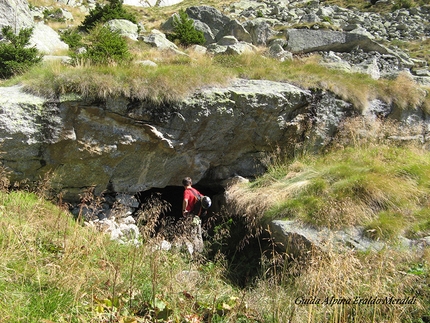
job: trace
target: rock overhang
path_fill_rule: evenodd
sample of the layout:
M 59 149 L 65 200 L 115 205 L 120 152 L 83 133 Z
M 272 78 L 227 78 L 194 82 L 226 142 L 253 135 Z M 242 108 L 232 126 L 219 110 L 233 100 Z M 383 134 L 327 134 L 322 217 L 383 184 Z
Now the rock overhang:
M 144 101 L 136 102 L 124 98 L 108 100 L 104 103 L 64 98 L 60 101 L 47 100 L 26 94 L 16 87 L 11 95 L 8 88 L 1 88 L 2 95 L 10 96 L 9 100 L 3 101 L 0 129 L 6 150 L 3 160 L 12 171 L 16 180 L 30 179 L 34 181 L 45 173 L 52 172 L 58 186 L 69 192 L 68 196 L 78 195 L 78 191 L 84 187 L 97 186 L 96 192 L 102 193 L 109 184 L 116 191 L 132 194 L 156 187 L 178 185 L 184 176 L 190 176 L 196 181 L 220 181 L 233 175 L 251 176 L 262 170 L 259 159 L 277 145 L 283 145 L 297 135 L 300 121 L 296 115 L 306 114 L 311 96 L 309 92 L 289 84 L 269 81 L 237 80 L 226 88 L 216 87 L 206 88 L 191 95 L 183 101 L 157 106 L 153 103 Z M 20 111 L 25 114 L 26 125 L 17 126 L 12 137 L 9 125 L 11 117 Z M 30 134 L 29 127 L 34 130 Z

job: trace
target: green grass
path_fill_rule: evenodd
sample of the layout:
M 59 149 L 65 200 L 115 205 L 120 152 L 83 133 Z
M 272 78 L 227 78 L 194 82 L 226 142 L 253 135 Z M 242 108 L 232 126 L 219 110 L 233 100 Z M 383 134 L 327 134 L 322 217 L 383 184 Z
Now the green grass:
M 128 322 L 154 322 L 155 317 L 169 314 L 177 322 L 182 321 L 186 315 L 198 315 L 207 311 L 212 312 L 212 306 L 223 306 L 220 297 L 231 297 L 238 295 L 232 286 L 228 286 L 221 280 L 223 267 L 212 263 L 191 262 L 188 255 L 179 251 L 165 252 L 154 249 L 155 245 L 149 243 L 143 246 L 120 245 L 94 229 L 80 226 L 69 214 L 32 193 L 21 192 L 0 192 L 0 317 L 8 322 L 109 322 L 118 322 L 119 318 Z M 190 293 L 189 299 L 185 297 L 184 293 Z M 219 317 L 226 318 L 227 312 Z M 200 304 L 196 311 L 195 304 Z M 247 313 L 241 310 L 242 316 Z
M 286 262 L 274 271 L 272 266 L 285 257 L 282 253 L 271 251 L 273 258 L 261 257 L 262 275 L 243 289 L 236 288 L 225 278 L 228 269 L 221 254 L 214 262 L 203 258 L 191 259 L 187 253 L 175 249 L 168 252 L 155 249 L 151 239 L 139 246 L 119 245 L 100 232 L 80 225 L 68 213 L 32 193 L 1 191 L 0 197 L 0 316 L 4 322 L 177 322 L 240 322 L 245 323 L 268 322 L 303 322 L 309 319 L 314 322 L 327 320 L 337 322 L 354 320 L 362 322 L 381 321 L 399 322 L 416 321 L 430 313 L 426 305 L 430 297 L 428 286 L 430 253 L 402 252 L 388 249 L 379 252 L 357 253 L 330 253 L 329 257 L 318 255 L 305 267 L 295 267 Z M 299 297 L 317 297 L 323 299 L 333 296 L 349 299 L 357 297 L 417 297 L 417 304 L 388 306 L 322 305 L 296 305 Z
M 430 43 L 430 39 L 424 39 L 426 40 L 414 41 L 408 41 L 392 40 L 389 44 L 389 45 L 398 47 L 402 50 L 406 52 L 413 58 L 419 59 L 423 60 L 427 62 L 427 64 L 430 64 L 430 53 L 429 49 Z
M 428 270 L 429 262 L 429 247 L 420 250 L 399 248 L 397 244 L 400 235 L 415 239 L 430 235 L 430 152 L 411 145 L 390 145 L 372 141 L 364 143 L 357 138 L 354 145 L 334 149 L 318 155 L 305 154 L 290 161 L 278 152 L 271 156 L 266 173 L 247 184 L 239 184 L 229 189 L 229 198 L 234 201 L 236 213 L 266 221 L 285 218 L 296 219 L 312 226 L 339 229 L 357 225 L 363 226 L 365 235 L 369 238 L 386 242 L 388 247 L 380 252 L 358 252 L 346 249 L 341 252 L 326 252 L 321 255 L 316 254 L 305 270 L 299 269 L 298 279 L 287 278 L 282 285 L 284 289 L 279 289 L 278 285 L 269 285 L 264 279 L 258 287 L 265 291 L 269 288 L 273 294 L 273 316 L 281 321 L 342 322 L 421 322 L 426 320 L 430 313 L 428 302 L 430 295 Z M 327 296 L 350 300 L 358 297 L 365 298 L 396 294 L 401 289 L 406 296 L 419 295 L 421 310 L 412 314 L 415 310 L 411 308 L 366 307 L 345 305 L 336 307 L 313 305 L 295 306 L 296 302 L 289 302 L 289 295 L 294 294 L 296 298 L 318 298 L 322 303 Z M 284 308 L 289 309 L 290 316 L 279 309 L 277 300 L 284 298 Z M 403 310 L 412 315 L 407 318 L 395 313 Z M 416 295 L 413 286 L 420 286 L 421 291 Z M 279 272 L 292 270 L 278 267 Z M 284 255 L 280 254 L 276 259 L 280 260 Z
M 323 155 L 301 157 L 293 162 L 276 164 L 268 169 L 268 172 L 251 183 L 247 189 L 250 193 L 258 195 L 268 191 L 272 193 L 272 203 L 265 206 L 267 218 L 295 218 L 312 225 L 337 229 L 357 225 L 365 226 L 372 238 L 388 240 L 395 239 L 401 234 L 409 236 L 424 236 L 430 234 L 428 227 L 428 214 L 430 214 L 430 152 L 414 148 L 382 145 L 372 146 L 361 146 L 347 147 L 341 150 L 335 150 Z

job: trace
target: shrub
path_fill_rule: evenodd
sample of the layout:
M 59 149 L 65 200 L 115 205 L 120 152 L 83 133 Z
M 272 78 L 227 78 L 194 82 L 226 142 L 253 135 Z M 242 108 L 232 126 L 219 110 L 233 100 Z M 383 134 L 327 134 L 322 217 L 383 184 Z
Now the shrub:
M 206 40 L 205 39 L 203 32 L 196 30 L 194 26 L 194 20 L 190 19 L 184 10 L 179 10 L 179 16 L 174 16 L 173 20 L 173 24 L 174 28 L 173 27 L 174 34 L 168 35 L 168 39 L 172 41 L 178 40 L 181 45 L 188 46 L 194 44 L 204 44 Z
M 113 19 L 125 19 L 137 24 L 137 19 L 133 14 L 126 11 L 123 7 L 123 0 L 109 0 L 109 4 L 102 6 L 98 3 L 96 3 L 96 7 L 87 15 L 81 25 L 81 28 L 86 31 L 88 31 L 95 27 L 99 23 L 103 23 Z
M 62 10 L 59 8 L 55 8 L 57 9 L 45 9 L 43 12 L 44 19 L 46 20 L 60 22 L 65 22 L 65 18 L 64 18 Z
M 40 62 L 41 62 L 43 56 L 35 47 L 28 48 L 29 42 L 34 28 L 24 28 L 19 31 L 18 35 L 14 34 L 11 26 L 6 26 L 2 28 L 2 33 L 7 41 L 0 43 L 0 78 L 9 78 L 15 75 L 24 73 L 26 71 L 32 66 Z
M 84 45 L 82 41 L 82 35 L 76 30 L 72 29 L 68 29 L 61 33 L 60 37 L 62 41 L 69 45 L 70 49 L 76 49 Z
M 401 9 L 408 9 L 413 7 L 414 6 L 414 2 L 411 0 L 396 0 L 392 8 L 393 11 Z
M 87 45 L 85 53 L 74 56 L 73 60 L 75 64 L 82 59 L 87 60 L 91 63 L 97 65 L 104 65 L 119 64 L 129 62 L 131 58 L 131 55 L 128 49 L 126 40 L 116 31 L 112 31 L 106 27 L 100 26 L 93 29 L 88 36 L 89 45 Z

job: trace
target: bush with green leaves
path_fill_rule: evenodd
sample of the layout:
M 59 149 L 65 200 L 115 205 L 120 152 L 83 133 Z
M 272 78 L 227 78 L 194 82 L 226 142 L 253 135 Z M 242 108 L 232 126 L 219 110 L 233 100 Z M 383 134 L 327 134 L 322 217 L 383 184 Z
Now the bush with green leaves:
M 109 0 L 109 3 L 103 6 L 98 3 L 97 2 L 95 8 L 91 10 L 82 23 L 81 28 L 86 31 L 88 31 L 95 27 L 97 24 L 102 23 L 115 19 L 125 19 L 137 24 L 136 16 L 126 10 L 123 6 L 123 0 Z
M 73 60 L 75 65 L 81 61 L 89 62 L 94 65 L 109 65 L 127 63 L 131 60 L 131 57 L 126 40 L 120 35 L 118 31 L 113 31 L 106 27 L 100 25 L 91 30 L 91 31 L 87 38 L 88 43 L 86 46 L 86 53 L 74 55 Z
M 173 18 L 173 29 L 174 33 L 167 36 L 169 40 L 174 41 L 178 41 L 181 45 L 188 46 L 194 44 L 204 44 L 206 40 L 205 39 L 203 32 L 196 30 L 194 26 L 194 21 L 188 17 L 187 13 L 183 10 L 179 10 L 179 15 L 175 15 Z
M 43 55 L 34 47 L 28 47 L 33 30 L 33 28 L 22 28 L 16 36 L 11 26 L 6 26 L 2 28 L 2 34 L 6 40 L 6 42 L 0 42 L 0 78 L 9 78 L 15 75 L 21 74 L 25 72 L 34 65 L 42 61 Z

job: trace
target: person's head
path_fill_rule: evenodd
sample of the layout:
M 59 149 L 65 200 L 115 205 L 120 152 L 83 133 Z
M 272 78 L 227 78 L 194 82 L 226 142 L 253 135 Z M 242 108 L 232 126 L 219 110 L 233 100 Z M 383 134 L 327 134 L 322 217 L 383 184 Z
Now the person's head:
M 182 181 L 182 183 L 184 187 L 188 187 L 188 186 L 192 185 L 192 179 L 189 177 L 185 177 Z

